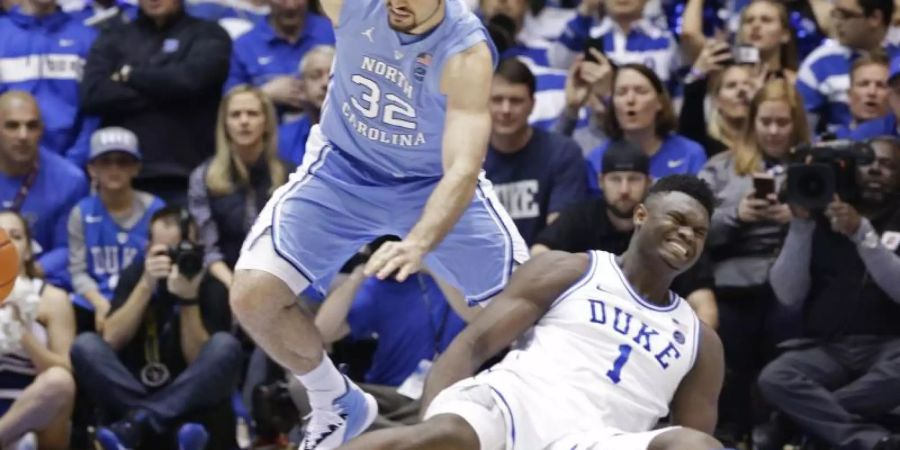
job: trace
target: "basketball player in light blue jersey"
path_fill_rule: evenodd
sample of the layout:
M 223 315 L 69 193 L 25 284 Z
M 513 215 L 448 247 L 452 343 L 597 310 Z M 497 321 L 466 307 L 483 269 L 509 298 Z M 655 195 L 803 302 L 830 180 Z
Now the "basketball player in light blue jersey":
M 313 412 L 300 448 L 307 450 L 332 450 L 364 430 L 376 417 L 375 401 L 338 372 L 324 352 L 320 335 L 297 306 L 297 294 L 310 286 L 324 292 L 341 265 L 366 243 L 382 235 L 402 235 L 402 241 L 385 244 L 369 259 L 365 273 L 384 279 L 392 276 L 401 282 L 426 264 L 431 272 L 458 287 L 472 303 L 486 300 L 504 288 L 515 264 L 527 258 L 524 243 L 481 173 L 490 131 L 488 100 L 496 54 L 481 23 L 460 0 L 353 0 L 322 0 L 323 10 L 335 25 L 336 49 L 332 78 L 319 125 L 312 129 L 303 162 L 287 184 L 275 192 L 247 237 L 236 270 L 230 297 L 233 311 L 254 340 L 279 363 L 291 370 L 308 390 Z
M 668 289 L 673 279 L 693 265 L 702 252 L 715 200 L 706 183 L 687 174 L 661 178 L 634 212 L 635 231 L 626 252 L 619 256 L 597 250 L 580 254 L 547 251 L 520 267 L 504 291 L 462 332 L 436 362 L 428 378 L 422 400 L 425 422 L 413 426 L 388 429 L 361 436 L 340 449 L 355 450 L 717 450 L 723 446 L 711 436 L 717 420 L 717 402 L 724 375 L 723 349 L 715 332 L 699 321 L 688 303 Z M 512 349 L 500 363 L 475 376 L 475 371 L 490 358 L 512 344 Z M 658 421 L 669 414 L 672 427 L 656 428 Z

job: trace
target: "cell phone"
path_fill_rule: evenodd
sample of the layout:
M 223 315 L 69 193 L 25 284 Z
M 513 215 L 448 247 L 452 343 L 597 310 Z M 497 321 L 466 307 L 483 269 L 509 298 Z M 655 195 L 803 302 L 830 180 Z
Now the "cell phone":
M 733 59 L 736 64 L 750 64 L 755 65 L 760 62 L 760 54 L 758 48 L 750 46 L 735 46 L 733 50 Z
M 753 178 L 754 194 L 754 198 L 762 200 L 766 200 L 770 195 L 775 193 L 775 181 L 772 176 L 762 175 L 754 175 Z
M 584 55 L 584 60 L 592 62 L 599 62 L 593 55 L 590 49 L 595 49 L 602 54 L 606 55 L 605 54 L 602 37 L 592 37 L 587 40 Z

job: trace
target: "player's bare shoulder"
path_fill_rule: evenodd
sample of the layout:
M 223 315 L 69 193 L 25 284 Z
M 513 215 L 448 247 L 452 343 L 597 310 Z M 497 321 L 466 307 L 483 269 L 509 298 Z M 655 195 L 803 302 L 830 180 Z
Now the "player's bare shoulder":
M 493 75 L 493 55 L 486 42 L 481 41 L 447 59 L 442 70 L 441 91 L 447 95 L 452 95 L 455 91 L 466 92 L 470 90 L 480 91 L 484 87 L 486 97 Z

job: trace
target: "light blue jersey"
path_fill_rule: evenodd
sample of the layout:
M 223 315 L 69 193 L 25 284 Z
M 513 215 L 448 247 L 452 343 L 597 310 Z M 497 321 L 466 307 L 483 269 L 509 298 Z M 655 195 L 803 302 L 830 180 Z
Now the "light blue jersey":
M 497 59 L 488 34 L 478 18 L 470 12 L 461 0 L 446 0 L 445 18 L 433 31 L 412 42 L 413 36 L 404 36 L 388 27 L 388 13 L 384 0 L 363 0 L 345 4 L 335 31 L 338 51 L 335 57 L 331 83 L 322 114 L 321 127 L 328 140 L 347 157 L 365 167 L 376 176 L 389 179 L 431 177 L 438 177 L 442 174 L 441 151 L 446 111 L 446 97 L 439 91 L 444 63 L 451 57 L 483 41 L 488 43 Z

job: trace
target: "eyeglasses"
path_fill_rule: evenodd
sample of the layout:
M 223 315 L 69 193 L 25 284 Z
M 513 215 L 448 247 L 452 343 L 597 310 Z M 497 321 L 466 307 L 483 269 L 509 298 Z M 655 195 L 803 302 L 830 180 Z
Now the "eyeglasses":
M 865 14 L 861 12 L 850 11 L 842 9 L 836 7 L 830 11 L 830 18 L 838 20 L 849 20 L 863 18 L 865 17 Z

